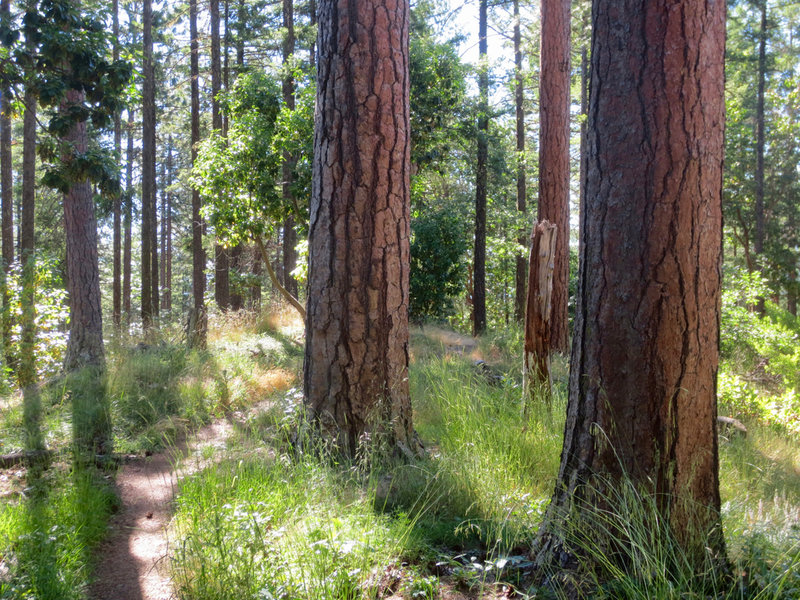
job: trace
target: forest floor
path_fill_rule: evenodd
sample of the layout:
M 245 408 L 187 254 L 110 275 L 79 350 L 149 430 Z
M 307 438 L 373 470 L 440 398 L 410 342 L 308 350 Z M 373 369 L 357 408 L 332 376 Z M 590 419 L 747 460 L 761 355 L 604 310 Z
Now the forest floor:
M 169 570 L 169 543 L 168 528 L 172 513 L 173 501 L 179 476 L 197 471 L 208 462 L 204 448 L 223 448 L 232 428 L 229 422 L 218 419 L 182 440 L 174 447 L 146 457 L 137 457 L 125 463 L 116 476 L 116 488 L 122 505 L 110 524 L 112 534 L 97 550 L 98 561 L 95 572 L 95 580 L 90 590 L 92 600 L 170 600 L 174 597 Z M 179 462 L 183 465 L 179 472 L 176 467 Z
M 194 433 L 185 436 L 174 446 L 149 456 L 133 456 L 121 467 L 115 478 L 115 486 L 121 505 L 110 524 L 111 533 L 96 551 L 97 562 L 89 596 L 93 600 L 172 600 L 175 596 L 169 571 L 170 553 L 169 527 L 179 478 L 196 472 L 209 464 L 208 455 L 223 456 L 227 440 L 233 430 L 232 419 L 219 418 Z M 432 352 L 440 356 L 456 354 L 482 361 L 476 340 L 472 337 L 434 326 L 427 326 L 414 332 L 418 338 L 424 338 Z M 466 600 L 470 598 L 444 582 L 439 597 L 445 600 Z M 494 593 L 483 598 L 500 598 L 505 596 L 501 589 L 499 596 Z M 208 448 L 214 448 L 222 452 L 209 453 Z M 257 405 L 251 409 L 255 412 L 262 408 Z

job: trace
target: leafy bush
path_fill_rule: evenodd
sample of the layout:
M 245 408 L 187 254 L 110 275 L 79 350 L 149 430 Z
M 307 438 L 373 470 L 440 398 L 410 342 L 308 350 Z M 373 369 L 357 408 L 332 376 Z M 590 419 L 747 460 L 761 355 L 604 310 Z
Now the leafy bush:
M 418 319 L 447 316 L 451 309 L 451 297 L 463 291 L 463 283 L 465 271 L 462 259 L 468 248 L 468 242 L 462 223 L 445 209 L 430 213 L 425 213 L 415 219 L 412 223 L 410 286 L 410 313 L 413 318 Z
M 68 339 L 69 309 L 68 300 L 56 259 L 41 255 L 36 258 L 36 341 L 34 349 L 37 373 L 42 380 L 58 374 L 62 367 Z M 16 260 L 12 265 L 7 276 L 7 283 L 10 296 L 9 315 L 12 323 L 10 355 L 14 361 L 18 360 L 19 349 L 21 345 L 22 293 L 22 265 Z

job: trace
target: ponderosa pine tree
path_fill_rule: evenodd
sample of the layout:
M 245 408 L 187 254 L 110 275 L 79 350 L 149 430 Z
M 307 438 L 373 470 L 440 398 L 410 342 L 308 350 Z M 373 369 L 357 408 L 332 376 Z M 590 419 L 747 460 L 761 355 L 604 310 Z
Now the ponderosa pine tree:
M 720 519 L 716 420 L 716 381 L 719 341 L 721 257 L 721 198 L 724 109 L 725 2 L 672 3 L 637 0 L 594 0 L 589 107 L 586 212 L 564 444 L 556 489 L 533 551 L 540 568 L 579 569 L 567 538 L 571 524 L 589 528 L 593 512 L 611 506 L 614 488 L 626 479 L 655 502 L 663 522 L 691 565 L 700 569 L 725 555 Z M 624 562 L 625 532 L 599 528 L 591 533 L 592 544 Z M 621 44 L 619 32 L 628 32 Z
M 143 0 L 143 72 L 142 95 L 142 211 L 141 246 L 142 292 L 141 298 L 143 327 L 147 329 L 155 325 L 159 313 L 158 256 L 156 207 L 156 147 L 155 72 L 153 60 L 153 44 L 152 27 L 153 23 L 152 0 Z
M 305 403 L 309 416 L 321 432 L 346 454 L 355 455 L 360 444 L 370 439 L 407 454 L 415 451 L 408 382 L 408 340 L 410 176 L 408 38 L 409 10 L 408 1 L 350 0 L 344 4 L 335 0 L 319 2 L 317 112 L 316 116 L 309 244 L 309 284 L 304 375 Z

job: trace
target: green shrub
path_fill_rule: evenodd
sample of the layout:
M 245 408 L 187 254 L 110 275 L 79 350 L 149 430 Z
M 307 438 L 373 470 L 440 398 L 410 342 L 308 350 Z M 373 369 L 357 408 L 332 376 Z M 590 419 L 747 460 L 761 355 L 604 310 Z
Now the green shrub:
M 444 209 L 429 213 L 424 213 L 412 220 L 412 235 L 410 251 L 411 260 L 410 273 L 410 316 L 418 321 L 428 317 L 438 318 L 447 316 L 452 309 L 451 298 L 462 292 L 465 273 L 463 258 L 468 248 L 468 243 L 463 225 L 455 215 Z

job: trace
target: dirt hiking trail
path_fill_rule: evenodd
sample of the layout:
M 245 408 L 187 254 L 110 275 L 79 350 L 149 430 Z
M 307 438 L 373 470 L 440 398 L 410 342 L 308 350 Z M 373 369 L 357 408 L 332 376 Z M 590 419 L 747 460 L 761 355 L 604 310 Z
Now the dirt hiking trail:
M 231 430 L 231 425 L 224 421 L 215 421 L 196 432 L 175 447 L 151 456 L 132 459 L 121 467 L 116 477 L 116 486 L 121 506 L 119 512 L 111 519 L 109 536 L 98 548 L 94 583 L 90 587 L 89 597 L 93 600 L 170 600 L 175 598 L 169 575 L 169 544 L 167 529 L 172 513 L 172 504 L 179 476 L 173 467 L 180 457 L 188 457 L 181 467 L 180 474 L 192 473 L 203 467 L 202 448 L 208 446 L 223 446 Z

